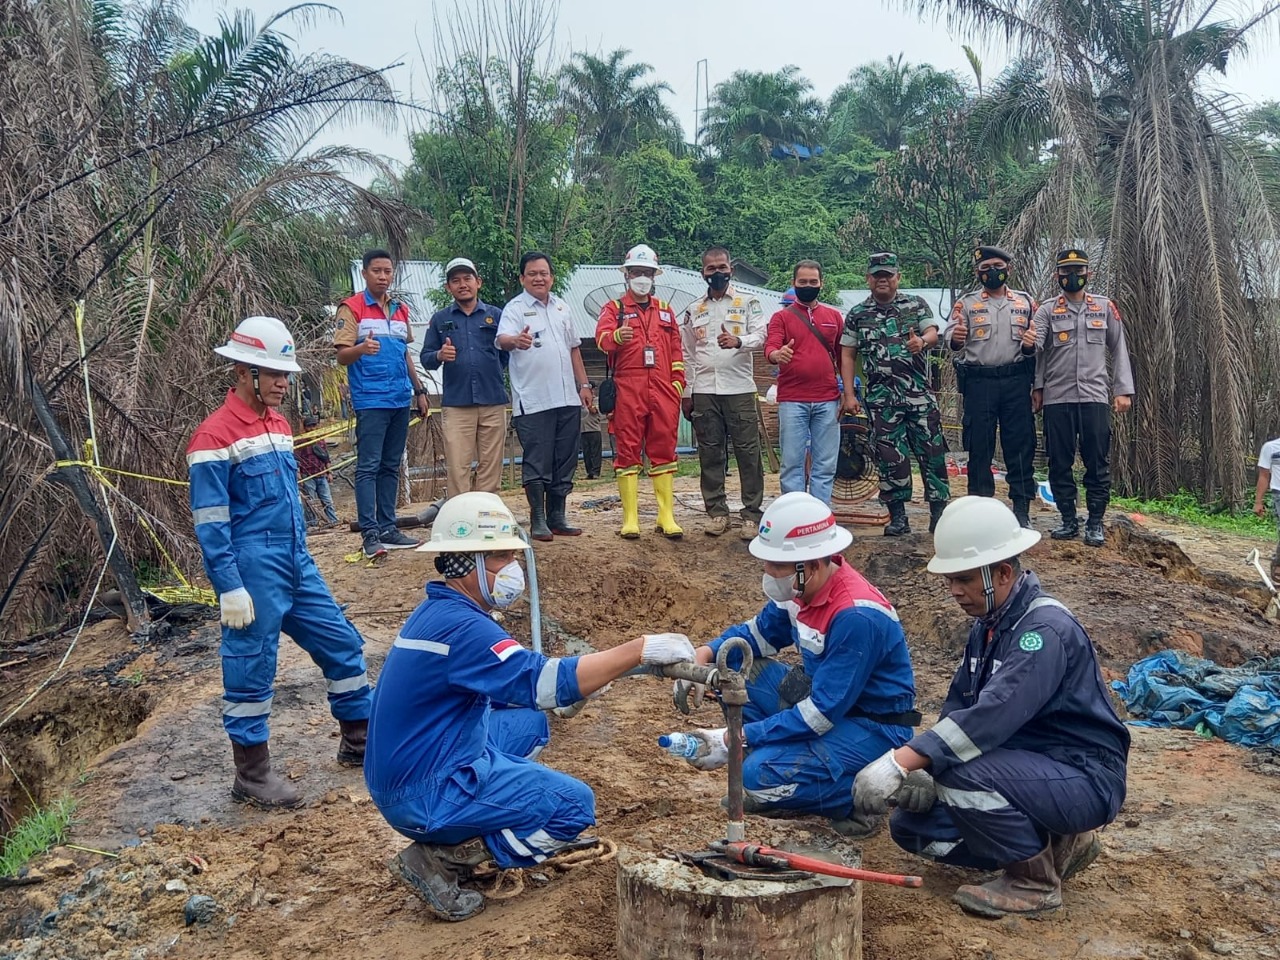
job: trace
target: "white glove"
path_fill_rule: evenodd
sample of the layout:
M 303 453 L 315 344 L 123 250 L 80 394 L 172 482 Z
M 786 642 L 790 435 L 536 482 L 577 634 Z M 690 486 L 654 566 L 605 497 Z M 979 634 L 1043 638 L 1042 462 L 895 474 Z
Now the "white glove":
M 908 773 L 897 795 L 897 807 L 913 813 L 923 814 L 929 812 L 936 800 L 936 786 L 930 774 L 924 770 L 915 770 Z
M 673 686 L 673 701 L 678 710 L 683 714 L 688 715 L 694 710 L 700 708 L 703 704 L 706 692 L 706 685 L 685 680 L 675 680 Z
M 908 772 L 897 762 L 891 749 L 886 754 L 864 767 L 857 775 L 854 782 L 853 800 L 855 813 L 863 814 L 882 814 L 886 812 L 888 798 L 895 795 L 902 786 Z
M 641 665 L 664 666 L 682 662 L 693 662 L 695 658 L 694 648 L 687 635 L 676 633 L 660 633 L 644 636 L 641 658 Z
M 586 697 L 567 706 L 555 707 L 551 711 L 555 716 L 561 719 L 570 719 L 577 715 L 589 702 L 603 695 L 611 688 L 613 684 L 609 683 Z
M 252 599 L 248 591 L 242 587 L 224 593 L 219 597 L 222 624 L 232 629 L 244 629 L 253 623 L 255 619 L 255 613 Z
M 690 765 L 700 770 L 707 771 L 717 770 L 728 764 L 728 749 L 726 744 L 727 728 L 720 728 L 711 730 L 701 729 L 694 731 L 695 735 L 706 742 L 710 749 L 707 755 L 687 760 Z

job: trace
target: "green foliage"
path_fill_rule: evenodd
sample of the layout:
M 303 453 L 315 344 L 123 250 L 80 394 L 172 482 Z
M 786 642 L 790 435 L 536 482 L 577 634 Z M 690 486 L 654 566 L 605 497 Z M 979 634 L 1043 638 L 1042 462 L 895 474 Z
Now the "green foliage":
M 836 149 L 842 149 L 859 137 L 866 137 L 885 151 L 897 151 L 913 136 L 928 130 L 937 116 L 961 108 L 966 98 L 960 82 L 950 73 L 939 71 L 927 64 L 912 65 L 903 62 L 903 54 L 859 66 L 850 73 L 849 80 L 833 93 L 828 107 L 829 129 L 828 145 Z
M 624 251 L 640 241 L 655 247 L 662 262 L 686 266 L 696 265 L 703 248 L 698 239 L 699 228 L 703 226 L 708 214 L 704 191 L 690 159 L 676 159 L 664 146 L 648 144 L 624 156 L 613 168 L 608 189 L 599 192 L 600 204 L 598 215 L 591 218 L 596 225 L 594 250 L 605 263 L 620 262 Z
M 1276 536 L 1276 525 L 1270 503 L 1265 514 L 1261 519 L 1250 511 L 1235 509 L 1224 503 L 1205 504 L 1194 494 L 1185 490 L 1166 497 L 1151 499 L 1112 497 L 1111 506 L 1127 511 L 1133 511 L 1147 515 L 1168 517 L 1198 526 L 1225 531 L 1243 536 L 1274 540 Z
M 49 805 L 34 809 L 19 821 L 4 840 L 3 852 L 0 856 L 0 877 L 13 877 L 34 857 L 64 841 L 76 807 L 76 800 L 64 795 Z
M 738 70 L 713 90 L 703 129 L 707 145 L 725 159 L 731 159 L 755 167 L 761 167 L 770 162 L 770 153 L 775 146 L 797 144 L 815 146 L 822 142 L 825 121 L 823 103 L 811 95 L 812 85 L 793 64 L 773 73 Z

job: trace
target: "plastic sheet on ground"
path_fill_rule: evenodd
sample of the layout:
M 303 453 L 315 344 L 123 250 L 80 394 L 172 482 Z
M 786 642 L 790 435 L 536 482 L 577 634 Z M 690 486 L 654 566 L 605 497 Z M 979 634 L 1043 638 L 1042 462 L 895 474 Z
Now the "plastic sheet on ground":
M 1166 650 L 1143 659 L 1131 667 L 1126 681 L 1113 681 L 1112 685 L 1133 715 L 1144 719 L 1133 722 L 1135 726 L 1169 727 L 1210 732 L 1226 741 L 1252 747 L 1280 748 L 1280 657 L 1267 660 L 1256 658 L 1238 667 L 1222 667 L 1212 661 L 1179 651 Z

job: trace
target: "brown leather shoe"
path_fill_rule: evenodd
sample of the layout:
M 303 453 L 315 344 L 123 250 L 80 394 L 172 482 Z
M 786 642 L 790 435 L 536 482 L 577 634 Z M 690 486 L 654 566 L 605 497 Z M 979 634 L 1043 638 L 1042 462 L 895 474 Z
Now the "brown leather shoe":
M 249 804 L 262 809 L 284 809 L 295 808 L 303 804 L 303 798 L 299 791 L 271 769 L 268 744 L 265 742 L 249 746 L 239 744 L 232 741 L 236 773 L 231 792 L 234 802 Z
M 1095 861 L 1101 852 L 1101 845 L 1095 831 L 1088 831 L 1083 833 L 1053 837 L 1052 844 L 1054 865 L 1061 881 L 1065 881 L 1084 870 Z
M 457 846 L 442 846 L 415 842 L 389 861 L 388 866 L 392 873 L 405 882 L 424 902 L 433 914 L 445 921 L 456 922 L 468 919 L 482 912 L 485 906 L 485 899 L 479 892 L 459 887 L 459 880 L 470 875 L 470 870 L 482 860 L 471 863 L 482 852 L 486 860 L 489 854 L 478 838 Z M 469 849 L 475 844 L 479 844 L 479 850 Z
M 757 535 L 759 531 L 759 522 L 747 519 L 742 519 L 739 531 L 740 540 L 747 541 L 753 540 Z
M 1007 865 L 1000 877 L 981 885 L 964 885 L 958 888 L 952 899 L 967 912 L 989 918 L 999 918 L 1009 914 L 1035 915 L 1061 907 L 1061 881 L 1055 868 L 1052 846 L 1047 846 L 1039 854 L 1027 860 Z
M 340 765 L 348 767 L 362 767 L 366 750 L 368 719 L 351 721 L 339 721 L 341 736 L 336 759 Z
M 717 516 L 710 516 L 706 525 L 704 526 L 703 531 L 707 536 L 718 537 L 727 532 L 730 527 L 730 518 L 726 515 L 721 515 Z

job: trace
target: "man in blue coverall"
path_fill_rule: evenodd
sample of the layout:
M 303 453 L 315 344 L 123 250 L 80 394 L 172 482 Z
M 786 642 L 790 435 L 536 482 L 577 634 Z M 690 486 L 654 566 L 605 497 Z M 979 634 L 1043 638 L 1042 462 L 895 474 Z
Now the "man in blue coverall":
M 413 842 L 389 863 L 389 868 L 421 897 L 433 914 L 447 921 L 462 921 L 482 911 L 485 900 L 479 892 L 460 886 L 482 862 L 491 859 L 502 869 L 529 867 L 564 849 L 595 842 L 580 835 L 595 823 L 594 796 L 587 784 L 532 761 L 550 738 L 545 711 L 576 704 L 638 666 L 689 662 L 695 653 L 687 637 L 677 634 L 646 635 L 607 650 L 578 657 L 550 658 L 522 647 L 491 615 L 516 603 L 524 592 L 524 574 L 517 558 L 526 548 L 509 509 L 496 494 L 476 491 L 450 498 L 440 510 L 423 551 L 436 553 L 435 566 L 445 579 L 427 584 L 426 597 L 401 629 L 387 657 L 375 691 L 364 772 L 373 801 L 391 826 Z
M 1114 820 L 1125 797 L 1129 734 L 1115 714 L 1088 634 L 1065 606 L 1043 593 L 1035 574 L 1021 569 L 1018 557 L 1041 538 L 1037 531 L 1023 528 L 1010 508 L 992 498 L 967 496 L 951 502 L 938 523 L 930 572 L 942 574 L 963 612 L 975 617 L 965 653 L 935 726 L 867 766 L 855 780 L 854 801 L 859 811 L 884 811 L 888 799 L 896 795 L 898 807 L 890 821 L 892 837 L 904 849 L 950 865 L 1004 872 L 990 883 L 960 886 L 953 899 L 965 910 L 984 917 L 1041 913 L 1061 906 L 1061 882 L 1088 866 L 1101 852 L 1095 831 Z
M 749 702 L 744 709 L 745 759 L 743 773 L 746 809 L 767 816 L 771 811 L 819 814 L 832 819 L 832 826 L 845 835 L 865 838 L 881 826 L 879 816 L 853 816 L 850 791 L 856 774 L 879 755 L 908 741 L 921 716 L 914 709 L 914 680 L 907 646 L 898 615 L 888 600 L 840 556 L 853 540 L 825 503 L 806 492 L 790 492 L 776 499 L 763 514 L 758 535 L 748 547 L 764 564 L 762 587 L 768 602 L 754 618 L 725 630 L 721 637 L 697 650 L 696 662 L 708 665 L 729 637 L 743 637 L 757 658 L 748 681 Z M 702 701 L 702 685 L 676 680 L 673 698 L 683 713 Z M 793 668 L 772 657 L 792 644 L 800 648 L 802 664 Z M 692 764 L 710 770 L 727 762 L 727 752 L 717 751 Z M 724 731 L 705 731 L 716 742 L 723 742 Z M 730 666 L 741 661 L 731 653 Z
M 223 405 L 197 427 L 187 450 L 192 514 L 206 572 L 219 598 L 222 625 L 223 723 L 232 743 L 236 771 L 232 799 L 264 808 L 296 807 L 303 801 L 300 792 L 270 769 L 268 730 L 280 632 L 284 630 L 320 667 L 326 679 L 330 708 L 341 729 L 338 762 L 351 767 L 362 764 L 371 699 L 360 635 L 342 614 L 306 548 L 304 512 L 297 487 L 298 473 L 289 421 L 277 411 L 288 392 L 290 375 L 299 372 L 292 336 L 280 320 L 268 317 L 250 317 L 239 324 L 228 343 L 214 351 L 234 363 L 235 382 Z

